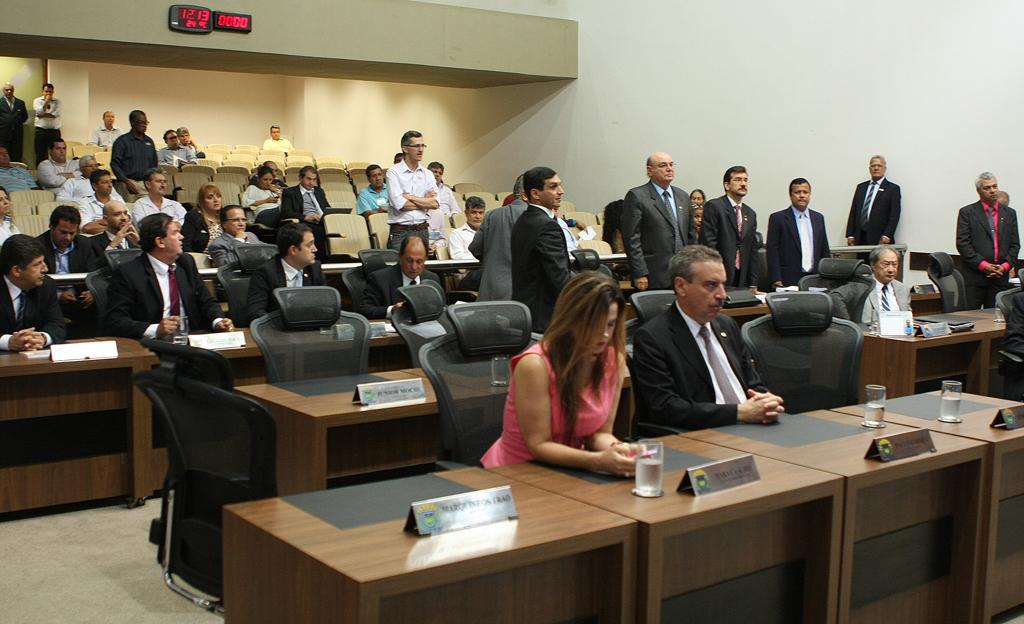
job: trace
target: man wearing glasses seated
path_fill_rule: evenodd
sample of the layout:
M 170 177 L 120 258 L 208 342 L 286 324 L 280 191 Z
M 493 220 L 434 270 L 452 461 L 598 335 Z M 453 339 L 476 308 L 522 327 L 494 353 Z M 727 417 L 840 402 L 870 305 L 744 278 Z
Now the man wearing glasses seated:
M 857 322 L 870 323 L 881 311 L 910 311 L 910 290 L 895 278 L 899 270 L 900 257 L 895 248 L 889 245 L 881 245 L 874 248 L 870 254 L 868 260 L 874 274 L 873 287 L 857 282 L 852 282 L 836 288 L 830 292 L 836 317 L 850 319 L 850 315 L 846 302 L 855 301 L 866 295 L 860 319 L 851 319 Z

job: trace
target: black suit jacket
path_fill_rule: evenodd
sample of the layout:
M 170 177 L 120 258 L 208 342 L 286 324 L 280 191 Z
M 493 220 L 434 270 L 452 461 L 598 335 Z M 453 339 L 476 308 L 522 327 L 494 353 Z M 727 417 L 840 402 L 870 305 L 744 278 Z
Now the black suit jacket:
M 766 249 L 769 284 L 782 280 L 784 286 L 795 286 L 804 274 L 802 266 L 802 248 L 796 220 L 791 206 L 770 215 L 767 230 Z M 810 273 L 816 272 L 820 259 L 830 255 L 823 214 L 808 208 L 812 232 L 812 267 Z
M 676 251 L 674 229 L 678 229 L 682 247 L 696 241 L 688 192 L 674 186 L 670 187 L 676 208 L 676 219 L 672 217 L 658 190 L 650 183 L 632 189 L 625 195 L 621 219 L 621 228 L 633 280 L 647 275 L 650 289 L 672 289 L 672 280 L 669 275 L 668 262 Z
M 675 305 L 671 305 L 666 311 L 647 322 L 636 333 L 634 339 L 633 370 L 633 382 L 637 387 L 641 420 L 682 429 L 698 429 L 736 424 L 737 420 L 737 405 L 715 403 L 714 389 L 709 368 L 702 356 L 696 341 Z M 720 342 L 732 368 L 744 389 L 766 390 L 761 380 L 753 368 L 750 356 L 741 338 L 738 326 L 729 316 L 720 315 L 711 321 L 712 332 Z
M 303 201 L 300 186 L 287 187 L 282 193 L 280 213 L 282 219 L 294 218 L 302 221 L 303 217 Z M 330 206 L 325 193 L 318 185 L 313 190 L 315 198 L 322 210 L 326 211 Z
M 1001 348 L 1005 350 L 1018 355 L 1024 357 L 1024 293 L 1018 293 L 1011 296 L 1011 313 L 1006 319 L 1005 335 L 1001 344 Z
M 877 189 L 867 223 L 862 223 L 861 212 L 870 181 L 865 181 L 857 185 L 853 198 L 847 224 L 846 236 L 855 238 L 855 243 L 859 245 L 878 245 L 882 236 L 887 236 L 892 242 L 896 241 L 894 234 L 899 221 L 901 210 L 901 191 L 899 186 L 884 178 Z
M 279 254 L 254 271 L 250 280 L 246 307 L 248 319 L 251 321 L 277 309 L 277 304 L 272 294 L 274 289 L 286 287 L 286 278 Z M 303 271 L 303 286 L 322 286 L 326 284 L 320 262 L 315 262 L 311 265 L 306 267 Z
M 89 270 L 91 271 L 108 267 L 109 263 L 106 254 L 110 241 L 105 231 L 87 238 L 88 242 L 93 248 L 93 258 Z M 130 248 L 138 248 L 137 244 L 126 238 L 125 240 Z
M 387 307 L 394 304 L 400 300 L 398 291 L 403 285 L 403 276 L 399 264 L 374 271 L 370 276 L 364 290 L 359 313 L 369 319 L 386 319 Z M 433 281 L 444 292 L 442 284 L 438 275 L 428 270 L 424 270 L 420 275 L 420 282 Z
M 28 118 L 26 104 L 22 99 L 14 98 L 13 109 L 7 102 L 6 98 L 0 95 L 0 145 L 17 145 L 19 155 L 23 132 L 23 125 Z
M 87 237 L 80 234 L 73 239 L 74 248 L 69 254 L 69 273 L 86 273 L 94 269 L 95 261 L 95 244 L 89 239 L 94 237 Z M 36 237 L 44 246 L 44 257 L 49 273 L 57 274 L 56 268 L 55 253 L 50 232 L 49 229 Z M 76 292 L 85 291 L 84 287 L 76 287 Z
M 148 326 L 159 322 L 163 317 L 164 303 L 156 276 L 147 253 L 143 253 L 138 258 L 119 267 L 112 275 L 108 290 L 108 308 L 103 324 L 107 334 L 114 336 L 122 336 L 139 339 L 143 336 Z M 192 257 L 183 252 L 176 261 L 176 277 L 182 303 L 188 316 L 190 331 L 210 330 L 214 320 L 226 316 L 211 295 L 199 275 Z
M 706 245 L 719 251 L 722 256 L 727 276 L 727 285 L 742 287 L 758 286 L 759 268 L 756 240 L 757 220 L 755 211 L 744 203 L 741 208 L 744 223 L 742 234 L 737 229 L 735 212 L 727 196 L 722 196 L 708 201 L 705 205 L 701 235 Z M 740 269 L 738 275 L 735 268 L 735 255 L 738 248 L 740 252 Z
M 36 331 L 49 334 L 54 343 L 62 343 L 66 337 L 65 321 L 57 300 L 56 283 L 48 276 L 44 276 L 43 285 L 25 292 L 25 311 L 22 323 L 17 324 L 13 304 L 5 281 L 0 278 L 0 335 L 12 334 L 16 330 L 34 327 Z
M 982 261 L 1000 264 L 1006 262 L 1012 264 L 1017 259 L 1020 247 L 1017 219 L 1015 211 L 1010 206 L 999 206 L 998 215 L 999 224 L 998 231 L 999 250 L 995 250 L 990 218 L 986 214 L 980 201 L 960 209 L 957 222 L 956 237 L 957 250 L 961 257 L 965 284 L 1007 284 L 1009 276 L 1007 271 L 1000 279 L 988 279 L 978 268 Z
M 191 210 L 186 213 L 181 229 L 181 233 L 183 237 L 183 252 L 190 252 L 205 253 L 210 239 L 209 229 L 206 221 L 200 211 L 196 210 Z
M 512 298 L 525 304 L 530 309 L 533 331 L 543 332 L 549 324 L 557 298 L 565 284 L 572 277 L 564 233 L 557 223 L 538 207 L 530 204 L 513 226 L 511 240 Z

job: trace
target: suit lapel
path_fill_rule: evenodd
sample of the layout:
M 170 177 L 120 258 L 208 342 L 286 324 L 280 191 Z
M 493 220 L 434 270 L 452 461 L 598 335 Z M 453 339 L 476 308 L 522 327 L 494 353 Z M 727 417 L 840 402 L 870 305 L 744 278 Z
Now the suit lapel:
M 153 300 L 159 302 L 161 307 L 157 311 L 157 316 L 161 318 L 164 303 L 163 296 L 154 270 L 149 259 L 149 254 L 144 253 L 139 256 L 138 261 L 141 262 L 146 278 L 146 284 L 150 289 Z
M 282 263 L 281 262 L 280 256 L 275 256 L 276 261 L 273 266 L 273 270 L 276 281 L 276 287 L 287 287 L 287 280 Z
M 661 193 L 660 189 L 657 189 L 653 183 L 648 183 L 647 187 L 652 204 L 668 223 L 670 227 L 674 227 L 674 222 L 668 208 L 663 198 L 660 194 Z
M 980 222 L 982 226 L 982 229 L 993 243 L 993 232 L 991 220 L 985 211 L 984 207 L 980 201 L 975 204 L 975 210 L 976 217 Z M 997 255 L 999 250 L 994 250 Z
M 784 223 L 787 231 L 792 238 L 797 248 L 799 249 L 801 244 L 799 232 L 794 215 L 791 208 L 788 208 L 784 214 Z
M 16 319 L 12 300 L 5 280 L 0 279 L 0 311 L 4 316 L 5 326 L 15 327 Z

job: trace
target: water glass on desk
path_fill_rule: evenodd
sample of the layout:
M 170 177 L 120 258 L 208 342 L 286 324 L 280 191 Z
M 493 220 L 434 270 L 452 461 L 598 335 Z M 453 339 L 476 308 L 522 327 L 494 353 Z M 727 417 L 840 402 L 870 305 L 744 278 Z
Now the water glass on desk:
M 939 421 L 947 423 L 961 423 L 960 410 L 962 387 L 962 383 L 958 381 L 944 380 L 942 384 L 940 404 L 940 412 Z
M 187 316 L 180 316 L 178 319 L 178 325 L 172 335 L 172 343 L 179 345 L 188 345 L 188 341 L 189 329 Z
M 491 367 L 491 386 L 496 387 L 507 387 L 509 384 L 509 357 L 505 355 L 492 356 Z
M 1005 323 L 1005 319 L 1001 308 L 997 305 L 994 311 L 993 322 L 998 323 Z
M 662 482 L 664 455 L 663 441 L 657 440 L 645 440 L 638 441 L 635 447 L 636 451 L 635 460 L 635 486 L 632 493 L 641 497 L 659 497 L 663 495 Z
M 860 425 L 870 428 L 883 428 L 886 426 L 884 421 L 885 413 L 885 401 L 886 389 L 884 386 L 870 384 L 865 386 L 864 419 Z

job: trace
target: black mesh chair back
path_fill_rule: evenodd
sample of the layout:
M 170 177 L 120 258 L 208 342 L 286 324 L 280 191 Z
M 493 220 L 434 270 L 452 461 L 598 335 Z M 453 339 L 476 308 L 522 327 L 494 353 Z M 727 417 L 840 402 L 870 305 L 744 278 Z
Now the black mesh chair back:
M 927 271 L 927 275 L 937 288 L 941 296 L 944 314 L 966 309 L 965 286 L 961 273 L 956 269 L 951 257 L 946 252 L 935 252 L 930 255 L 930 261 Z
M 272 259 L 277 255 L 278 251 L 276 245 L 262 244 L 246 244 L 235 247 L 235 253 L 238 258 L 238 269 L 245 273 L 251 273 Z
M 1021 287 L 1017 286 L 997 293 L 995 299 L 995 305 L 1002 312 L 1004 319 L 1009 320 L 1011 311 L 1013 309 L 1012 300 L 1013 296 L 1021 292 Z
M 503 413 L 508 388 L 491 386 L 493 356 L 514 356 L 531 344 L 531 320 L 529 310 L 523 303 L 509 301 L 493 301 L 462 304 L 448 307 L 446 311 L 455 333 L 424 344 L 419 355 L 420 364 L 432 385 L 439 403 L 441 430 L 440 459 L 476 466 L 482 456 L 501 434 Z
M 419 353 L 423 345 L 430 341 L 449 334 L 452 329 L 450 321 L 444 313 L 445 309 L 445 298 L 433 282 L 400 288 L 398 292 L 404 304 L 393 311 L 391 322 L 408 347 L 413 368 L 420 368 Z
M 596 250 L 587 248 L 579 248 L 571 251 L 577 271 L 599 271 L 611 277 L 612 275 L 611 270 L 601 263 L 600 255 Z
M 233 370 L 228 361 L 222 354 L 216 351 L 189 346 L 175 344 L 161 340 L 149 338 L 145 338 L 140 341 L 142 345 L 157 355 L 161 362 L 161 366 L 173 368 L 175 374 L 184 376 L 204 382 L 221 388 L 225 390 L 232 390 L 234 386 Z
M 358 256 L 362 266 L 342 271 L 342 281 L 349 294 L 352 304 L 352 309 L 357 311 L 361 308 L 363 292 L 370 274 L 389 265 L 398 263 L 399 259 L 398 252 L 390 249 L 366 249 L 358 252 Z
M 751 353 L 755 367 L 769 389 L 784 398 L 786 412 L 798 413 L 858 403 L 858 384 L 863 338 L 862 332 L 854 322 L 832 318 L 832 300 L 826 293 L 812 292 L 769 293 L 766 300 L 771 314 L 746 323 L 741 329 L 743 339 Z
M 367 372 L 370 331 L 369 322 L 360 315 L 341 311 L 339 291 L 327 286 L 306 286 L 299 288 L 278 288 L 272 292 L 280 308 L 253 321 L 249 330 L 264 356 L 267 379 L 271 383 L 361 374 Z
M 636 326 L 638 328 L 648 321 L 667 310 L 676 300 L 674 290 L 649 290 L 635 292 L 630 297 L 630 302 L 634 309 L 637 321 Z
M 151 527 L 150 540 L 159 545 L 158 560 L 163 565 L 165 583 L 173 590 L 207 608 L 217 608 L 217 602 L 209 597 L 222 597 L 222 509 L 224 505 L 276 496 L 276 432 L 274 420 L 262 405 L 252 400 L 176 372 L 175 366 L 162 366 L 156 369 L 136 374 L 133 380 L 152 402 L 168 441 L 168 471 L 164 484 L 163 514 Z M 208 596 L 202 597 L 179 585 L 176 576 Z
M 248 317 L 247 306 L 248 290 L 252 272 L 272 259 L 277 253 L 276 246 L 264 244 L 249 244 L 236 247 L 237 261 L 217 269 L 217 279 L 223 290 L 228 300 L 228 313 L 235 327 L 247 327 L 251 321 Z
M 108 249 L 104 251 L 107 260 L 111 271 L 115 270 L 125 263 L 133 260 L 138 257 L 143 253 L 141 248 L 130 248 L 128 249 L 118 249 L 114 250 Z
M 756 260 L 759 268 L 759 275 L 757 287 L 760 292 L 770 292 L 774 291 L 774 287 L 772 286 L 768 272 L 767 257 L 767 251 L 764 246 L 760 246 L 756 251 L 757 256 Z
M 802 277 L 797 285 L 800 291 L 821 290 L 831 290 L 852 281 L 857 281 L 869 283 L 873 276 L 870 266 L 860 259 L 835 258 L 823 258 L 819 261 L 818 273 Z
M 107 268 L 102 268 L 88 273 L 85 279 L 86 289 L 93 295 L 96 314 L 98 319 L 104 319 L 108 302 L 107 291 L 111 277 L 111 271 Z

